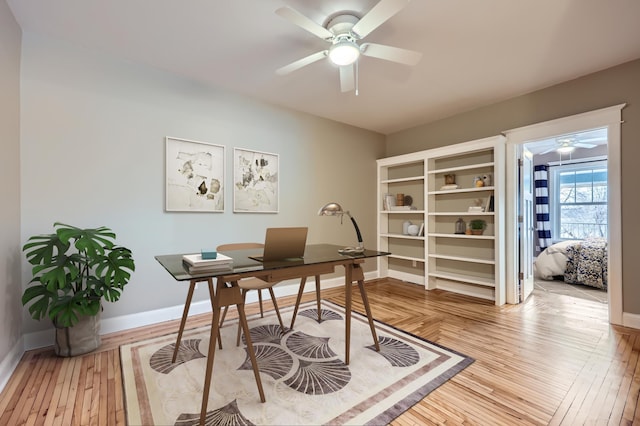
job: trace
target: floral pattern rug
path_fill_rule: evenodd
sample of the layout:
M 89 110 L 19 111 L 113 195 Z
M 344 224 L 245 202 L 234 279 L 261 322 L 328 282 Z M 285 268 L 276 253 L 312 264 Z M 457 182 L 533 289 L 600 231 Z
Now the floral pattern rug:
M 316 301 L 301 305 L 293 330 L 281 330 L 273 311 L 248 318 L 266 400 L 261 403 L 244 340 L 240 346 L 236 347 L 237 320 L 227 320 L 221 330 L 223 349 L 216 349 L 207 416 L 207 425 L 252 425 L 387 424 L 474 361 L 469 357 L 407 333 L 380 322 L 376 322 L 380 351 L 376 352 L 366 317 L 352 312 L 350 365 L 344 364 L 345 314 L 344 307 L 322 300 L 322 321 L 318 323 Z M 120 346 L 128 425 L 198 425 L 209 337 L 209 327 L 184 331 L 176 363 L 171 362 L 177 333 Z M 289 325 L 293 308 L 280 309 L 284 323 Z

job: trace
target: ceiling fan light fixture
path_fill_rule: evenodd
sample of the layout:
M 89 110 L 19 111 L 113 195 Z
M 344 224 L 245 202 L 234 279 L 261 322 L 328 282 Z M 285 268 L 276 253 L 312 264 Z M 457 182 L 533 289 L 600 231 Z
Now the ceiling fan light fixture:
M 565 154 L 573 152 L 575 149 L 575 147 L 570 145 L 566 145 L 558 148 L 557 147 L 557 152 L 561 154 Z
M 339 36 L 329 50 L 329 58 L 334 65 L 343 66 L 350 65 L 357 61 L 360 55 L 360 49 L 356 42 L 349 37 L 340 38 Z

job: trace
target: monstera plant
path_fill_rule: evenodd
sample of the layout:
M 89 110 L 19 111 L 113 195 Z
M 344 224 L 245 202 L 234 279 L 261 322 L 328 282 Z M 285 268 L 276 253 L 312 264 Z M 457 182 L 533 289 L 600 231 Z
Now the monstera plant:
M 23 248 L 28 261 L 32 266 L 32 278 L 22 296 L 22 302 L 28 309 L 33 318 L 39 320 L 48 317 L 53 323 L 58 331 L 56 337 L 56 353 L 61 345 L 64 355 L 74 355 L 92 350 L 99 346 L 99 328 L 91 318 L 98 316 L 101 310 L 102 299 L 112 303 L 118 300 L 124 287 L 129 281 L 135 268 L 131 250 L 115 244 L 116 235 L 107 227 L 83 229 L 57 222 L 53 224 L 56 232 L 52 234 L 31 236 Z M 87 328 L 96 336 L 88 337 L 93 340 L 92 349 L 83 348 L 79 352 L 69 348 L 70 344 L 69 330 L 84 322 L 93 321 Z

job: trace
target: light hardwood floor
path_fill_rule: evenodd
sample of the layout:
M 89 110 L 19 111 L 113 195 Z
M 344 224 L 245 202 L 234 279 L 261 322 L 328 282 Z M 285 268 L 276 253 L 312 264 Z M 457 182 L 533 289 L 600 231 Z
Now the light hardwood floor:
M 457 424 L 509 425 L 543 424 L 560 425 L 640 424 L 640 331 L 607 324 L 607 306 L 600 303 L 537 291 L 523 304 L 497 307 L 488 302 L 440 291 L 425 292 L 421 287 L 390 279 L 368 281 L 367 290 L 375 318 L 472 357 L 476 361 L 395 420 L 392 425 Z M 123 396 L 118 346 L 124 343 L 177 331 L 177 320 L 151 326 L 105 336 L 100 351 L 76 358 L 56 358 L 50 349 L 27 352 L 0 397 L 0 425 L 37 424 L 85 424 L 112 425 L 125 424 Z M 343 289 L 323 290 L 323 298 L 344 304 Z M 206 324 L 211 315 L 200 315 L 189 320 L 188 328 Z M 357 288 L 353 296 L 355 310 L 363 312 Z M 293 304 L 293 296 L 279 299 L 281 306 Z M 255 304 L 247 307 L 247 312 L 258 312 Z

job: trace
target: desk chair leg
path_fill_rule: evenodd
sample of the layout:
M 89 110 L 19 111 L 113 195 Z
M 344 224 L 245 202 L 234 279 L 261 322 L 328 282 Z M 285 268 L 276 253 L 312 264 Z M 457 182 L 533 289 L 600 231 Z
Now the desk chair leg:
M 261 318 L 264 318 L 263 309 L 262 290 L 260 289 L 256 291 L 258 291 L 258 295 L 260 314 Z
M 240 346 L 240 343 L 242 331 L 242 325 L 240 321 L 238 323 L 237 335 L 237 339 L 236 346 Z M 247 290 L 241 290 L 242 300 L 243 304 L 243 306 L 246 300 L 246 296 Z

